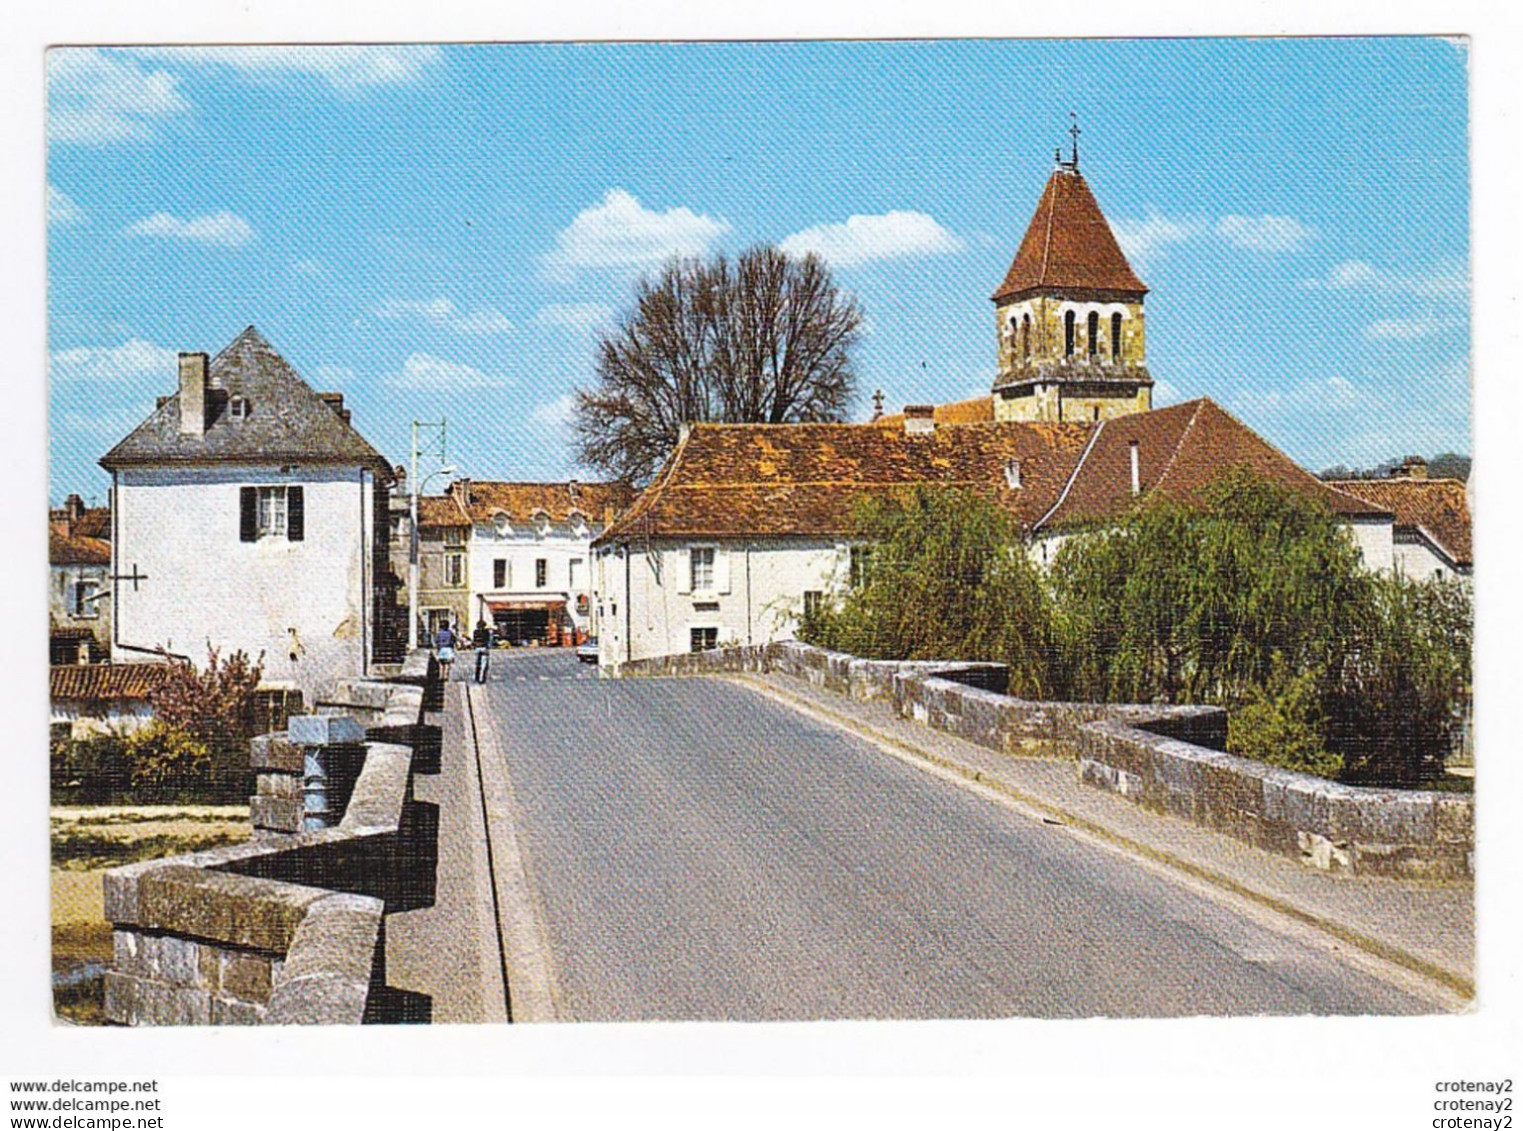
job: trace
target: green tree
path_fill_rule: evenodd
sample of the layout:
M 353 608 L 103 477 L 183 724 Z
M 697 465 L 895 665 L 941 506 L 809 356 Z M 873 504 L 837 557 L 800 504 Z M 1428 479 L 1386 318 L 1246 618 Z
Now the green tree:
M 800 634 L 809 642 L 871 658 L 958 659 L 1003 662 L 1009 666 L 1012 694 L 1042 696 L 1048 685 L 1048 659 L 1052 648 L 1045 582 L 1024 551 L 1012 517 L 994 502 L 974 492 L 919 486 L 887 497 L 865 497 L 855 508 L 853 526 L 857 540 L 872 547 L 864 578 L 833 607 L 827 606 L 806 619 Z
M 1358 549 L 1321 504 L 1239 469 L 1231 471 L 1187 504 L 1162 499 L 1143 507 L 1118 526 L 1075 536 L 1057 554 L 1052 574 L 1064 673 L 1072 694 L 1090 699 L 1241 704 L 1268 686 L 1276 655 L 1293 670 L 1338 670 L 1355 637 L 1358 610 L 1367 600 L 1371 577 L 1362 567 Z
M 1327 744 L 1344 754 L 1347 780 L 1409 786 L 1438 774 L 1472 700 L 1473 607 L 1467 584 L 1434 578 L 1416 582 L 1394 575 L 1372 577 L 1370 599 L 1359 608 L 1356 640 L 1324 692 Z

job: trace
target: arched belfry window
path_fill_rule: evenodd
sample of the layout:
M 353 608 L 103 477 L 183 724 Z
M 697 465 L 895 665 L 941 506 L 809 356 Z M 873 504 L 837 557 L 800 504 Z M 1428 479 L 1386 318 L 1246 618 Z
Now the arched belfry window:
M 1087 348 L 1089 356 L 1094 359 L 1098 351 L 1099 321 L 1099 316 L 1097 312 L 1091 311 L 1088 316 L 1087 323 Z
M 1021 349 L 1023 359 L 1029 360 L 1031 351 L 1030 337 L 1031 327 L 1031 321 L 1029 313 L 1023 315 L 1021 327 Z
M 1111 319 L 1111 356 L 1113 362 L 1119 363 L 1121 359 L 1122 343 L 1122 314 L 1113 312 Z
M 1065 357 L 1073 357 L 1075 350 L 1075 313 L 1071 310 L 1064 315 L 1065 339 Z

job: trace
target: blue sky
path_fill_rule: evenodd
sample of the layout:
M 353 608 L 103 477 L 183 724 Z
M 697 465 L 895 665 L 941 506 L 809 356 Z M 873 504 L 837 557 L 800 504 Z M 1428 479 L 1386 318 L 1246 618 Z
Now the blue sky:
M 62 50 L 49 53 L 50 495 L 76 491 L 103 502 L 107 479 L 94 461 L 173 389 L 176 350 L 216 350 L 253 322 L 315 387 L 344 391 L 359 429 L 396 463 L 407 459 L 410 420 L 449 418 L 451 463 L 476 478 L 559 478 L 574 473 L 566 417 L 572 388 L 591 382 L 594 335 L 627 306 L 633 281 L 671 255 L 738 250 L 763 240 L 822 252 L 866 310 L 858 417 L 880 387 L 889 405 L 979 395 L 994 376 L 992 293 L 1012 258 L 1074 109 L 1082 124 L 1081 165 L 1149 293 L 1149 361 L 1161 404 L 1209 394 L 1310 468 L 1470 448 L 1469 197 L 1465 48 L 1449 40 L 1395 39 L 978 42 Z

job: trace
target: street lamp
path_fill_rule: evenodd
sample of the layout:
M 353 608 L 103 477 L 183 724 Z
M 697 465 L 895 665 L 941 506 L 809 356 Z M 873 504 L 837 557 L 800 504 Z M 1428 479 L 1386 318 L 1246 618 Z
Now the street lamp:
M 412 426 L 412 438 L 409 503 L 410 507 L 408 637 L 408 652 L 418 649 L 419 533 L 418 529 L 419 499 L 426 481 L 441 475 L 453 475 L 456 469 L 452 466 L 443 466 L 428 476 L 423 483 L 418 479 L 419 428 L 438 428 L 438 455 L 443 456 L 445 422 L 441 420 L 438 424 L 413 421 Z

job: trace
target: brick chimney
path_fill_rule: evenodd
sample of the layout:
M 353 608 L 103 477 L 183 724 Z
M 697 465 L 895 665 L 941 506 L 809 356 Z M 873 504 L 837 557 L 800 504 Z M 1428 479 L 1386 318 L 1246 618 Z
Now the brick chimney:
M 904 424 L 906 435 L 926 435 L 934 433 L 936 426 L 934 418 L 934 407 L 929 405 L 906 405 L 904 411 L 905 424 Z
M 72 537 L 83 515 L 85 508 L 83 499 L 77 494 L 71 494 L 65 499 L 64 510 L 65 529 L 68 536 Z
M 207 412 L 208 356 L 205 352 L 181 352 L 178 356 L 180 423 L 179 431 L 182 436 L 203 436 L 205 432 Z

